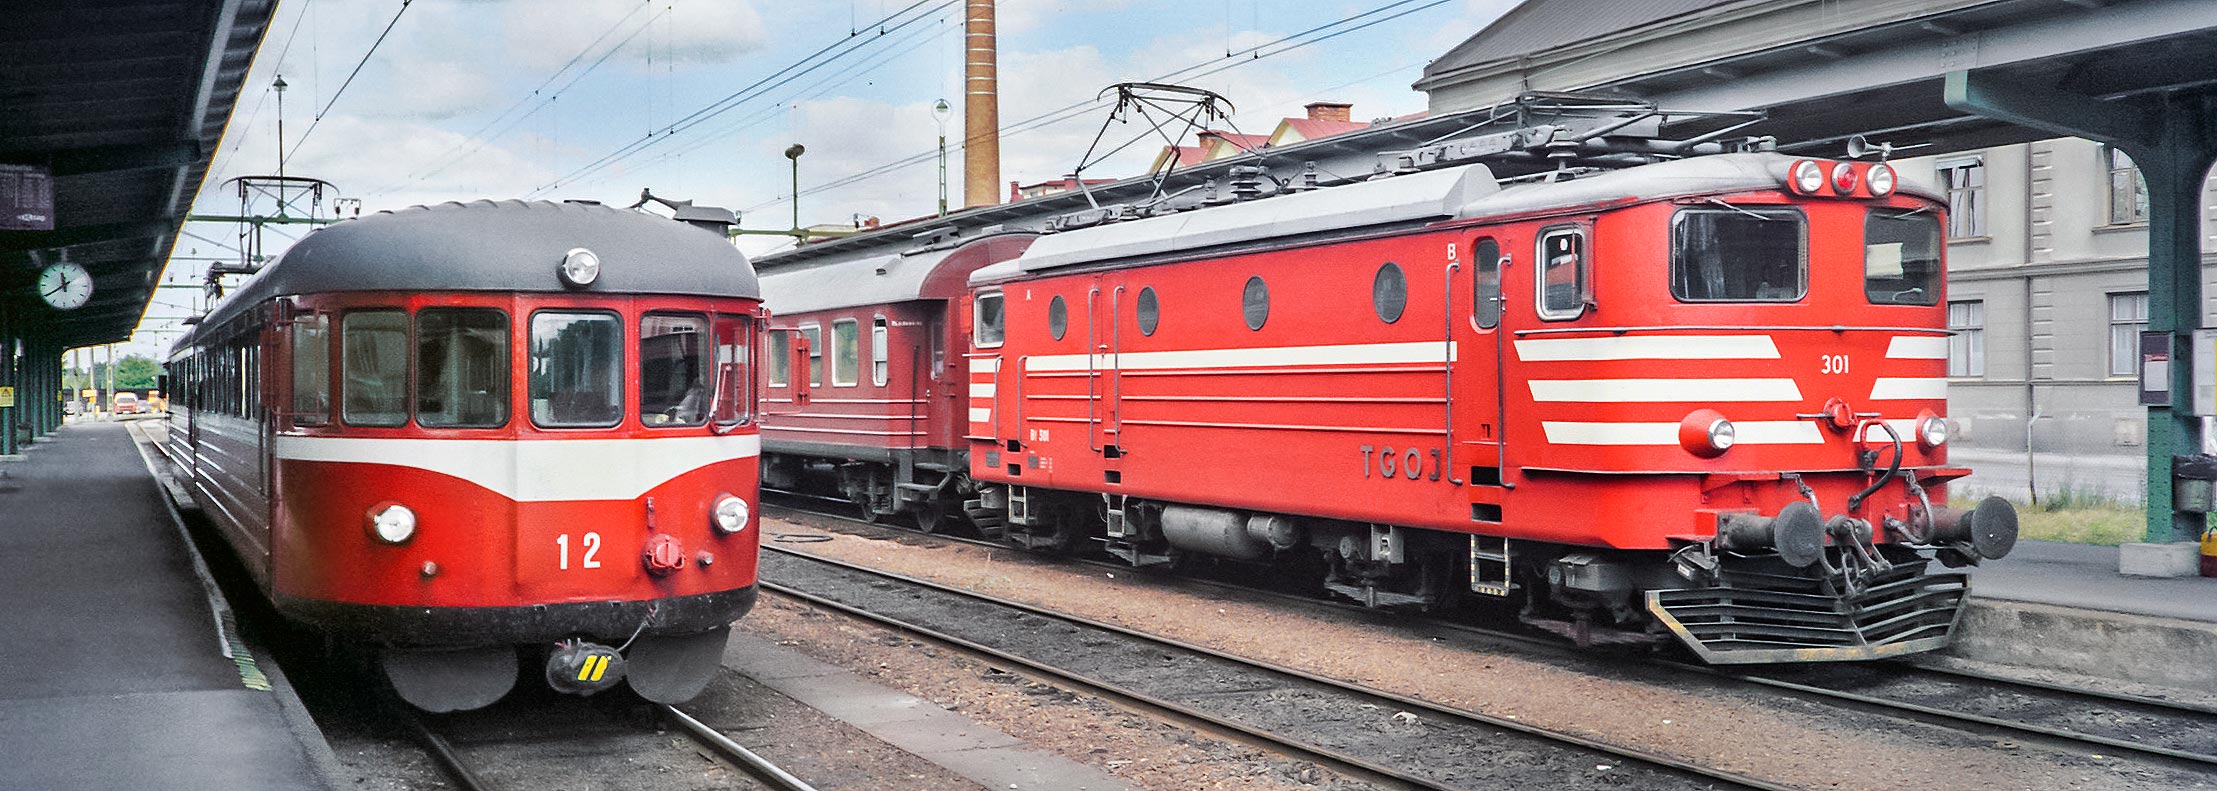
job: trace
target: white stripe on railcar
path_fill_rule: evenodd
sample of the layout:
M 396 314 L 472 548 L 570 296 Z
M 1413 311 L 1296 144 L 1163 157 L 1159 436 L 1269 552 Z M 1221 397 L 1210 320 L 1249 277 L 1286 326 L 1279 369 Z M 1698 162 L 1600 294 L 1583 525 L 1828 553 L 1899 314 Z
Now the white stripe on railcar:
M 1797 402 L 1803 399 L 1795 381 L 1790 378 L 1722 378 L 1718 379 L 1618 379 L 1532 380 L 1528 383 L 1534 400 L 1541 402 L 1625 403 L 1733 402 Z
M 1882 377 L 1876 379 L 1870 396 L 1871 400 L 1943 400 L 1947 398 L 1948 380 L 1944 378 L 1894 378 Z
M 467 480 L 517 502 L 547 502 L 633 500 L 673 478 L 711 464 L 759 456 L 761 439 L 755 434 L 640 439 L 498 440 L 394 439 L 279 436 L 274 455 L 285 460 L 387 465 L 420 469 Z
M 1680 424 L 1675 422 L 1590 422 L 1542 421 L 1543 429 L 1550 444 L 1571 445 L 1650 446 L 1678 445 Z M 1737 445 L 1822 444 L 1823 436 L 1814 423 L 1803 421 L 1748 421 L 1734 423 Z
M 1772 338 L 1767 335 L 1642 335 L 1636 336 L 1516 340 L 1514 344 L 1520 361 L 1533 362 L 1644 360 L 1779 359 L 1780 355 Z
M 1089 363 L 1088 355 L 1048 355 L 1025 358 L 1026 372 L 1064 372 L 1092 370 L 1132 370 L 1199 369 L 1332 365 L 1440 363 L 1454 359 L 1446 344 L 1432 341 L 1394 343 L 1179 350 L 1093 354 Z
M 1943 336 L 1895 336 L 1890 340 L 1886 357 L 1890 359 L 1923 359 L 1944 360 L 1948 358 L 1948 338 Z

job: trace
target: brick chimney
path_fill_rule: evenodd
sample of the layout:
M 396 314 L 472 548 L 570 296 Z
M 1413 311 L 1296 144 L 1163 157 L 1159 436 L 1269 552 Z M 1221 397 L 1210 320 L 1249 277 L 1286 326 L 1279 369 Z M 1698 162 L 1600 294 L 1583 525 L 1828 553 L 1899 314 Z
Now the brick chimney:
M 1351 120 L 1351 103 L 1319 101 L 1305 105 L 1308 120 L 1325 121 L 1347 122 Z

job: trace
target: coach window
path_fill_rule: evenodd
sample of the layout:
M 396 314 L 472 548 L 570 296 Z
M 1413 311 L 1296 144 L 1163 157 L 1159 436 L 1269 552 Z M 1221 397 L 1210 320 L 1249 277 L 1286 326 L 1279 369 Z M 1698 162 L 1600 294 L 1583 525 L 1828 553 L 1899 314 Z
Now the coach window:
M 820 325 L 810 324 L 800 327 L 801 336 L 807 341 L 808 367 L 807 373 L 810 385 L 818 387 L 823 386 L 823 355 L 822 332 Z
M 1259 331 L 1267 321 L 1270 306 L 1267 286 L 1259 275 L 1249 277 L 1244 286 L 1241 301 L 1241 309 L 1244 321 L 1250 330 Z
M 876 316 L 873 320 L 870 336 L 870 354 L 873 384 L 880 387 L 887 386 L 889 379 L 889 326 L 887 318 L 883 316 Z
M 710 397 L 707 358 L 709 342 L 709 322 L 705 315 L 649 313 L 641 319 L 639 348 L 640 402 L 641 421 L 647 426 L 700 426 L 707 422 Z
M 1538 314 L 1542 319 L 1555 320 L 1575 319 L 1584 313 L 1589 266 L 1584 234 L 1580 229 L 1567 227 L 1548 230 L 1541 235 L 1537 247 L 1541 268 L 1536 281 L 1538 292 Z
M 621 319 L 613 313 L 595 312 L 543 311 L 531 316 L 528 371 L 531 420 L 537 426 L 561 428 L 614 426 L 622 419 L 623 339 Z
M 753 323 L 748 316 L 735 314 L 718 314 L 714 320 L 717 347 L 716 358 L 718 368 L 712 374 L 712 379 L 721 389 L 714 401 L 716 422 L 720 426 L 734 426 L 751 421 L 753 402 L 753 379 L 749 366 L 753 340 Z
M 860 357 L 858 320 L 844 319 L 833 322 L 834 352 L 832 379 L 835 386 L 854 386 L 859 383 Z
M 342 319 L 343 399 L 343 418 L 350 425 L 391 427 L 406 424 L 408 417 L 406 378 L 408 366 L 407 316 L 400 309 L 350 312 Z M 230 379 L 236 378 L 236 358 L 230 361 Z
M 1499 243 L 1491 238 L 1482 238 L 1474 246 L 1474 292 L 1473 309 L 1475 322 L 1479 328 L 1492 328 L 1498 325 L 1502 311 L 1501 267 L 1503 263 Z
M 1002 345 L 1005 336 L 1004 317 L 1004 295 L 1000 292 L 979 293 L 975 298 L 973 305 L 974 331 L 973 335 L 975 345 L 981 347 L 994 347 Z
M 509 322 L 506 313 L 498 309 L 478 308 L 426 308 L 416 314 L 416 420 L 420 426 L 438 428 L 487 428 L 503 426 L 508 422 L 512 369 L 509 359 Z
M 790 384 L 790 345 L 791 333 L 778 331 L 767 334 L 769 350 L 766 362 L 769 367 L 768 385 L 774 387 L 784 387 Z
M 1396 323 L 1405 310 L 1407 299 L 1407 282 L 1403 270 L 1395 262 L 1386 262 L 1380 266 L 1374 277 L 1372 287 L 1373 308 L 1379 319 L 1388 324 Z
M 1138 327 L 1143 336 L 1152 336 L 1159 325 L 1160 312 L 1158 298 L 1153 287 L 1145 287 L 1140 292 L 1135 303 L 1135 316 Z
M 296 426 L 320 426 L 328 423 L 330 377 L 328 331 L 328 320 L 323 313 L 295 317 L 291 324 L 291 423 Z
M 1803 213 L 1791 208 L 1707 207 L 1680 210 L 1672 219 L 1670 273 L 1672 296 L 1684 302 L 1796 302 L 1806 294 L 1808 281 L 1807 228 Z
M 1923 210 L 1898 211 L 1872 210 L 1866 219 L 1866 298 L 1874 304 L 1915 305 L 1927 306 L 1939 304 L 1942 278 L 1941 242 L 1939 221 L 1932 212 Z

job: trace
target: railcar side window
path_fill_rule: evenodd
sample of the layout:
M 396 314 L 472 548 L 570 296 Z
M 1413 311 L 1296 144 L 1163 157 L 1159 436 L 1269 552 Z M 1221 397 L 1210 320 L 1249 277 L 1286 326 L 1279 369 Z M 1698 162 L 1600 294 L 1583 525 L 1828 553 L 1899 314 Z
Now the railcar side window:
M 1153 335 L 1159 323 L 1160 312 L 1158 298 L 1153 287 L 1144 287 L 1136 299 L 1135 316 L 1139 330 L 1146 336 Z
M 716 421 L 719 426 L 735 426 L 751 420 L 754 401 L 753 380 L 749 366 L 749 356 L 753 347 L 753 323 L 747 316 L 734 314 L 718 314 L 715 318 L 717 345 L 716 360 L 719 368 L 714 380 L 720 382 L 721 392 L 715 403 Z
M 819 387 L 823 385 L 823 354 L 822 331 L 820 325 L 805 325 L 800 328 L 801 334 L 807 341 L 808 367 L 808 375 L 811 386 Z
M 343 417 L 349 425 L 390 427 L 404 425 L 408 419 L 407 377 L 408 365 L 407 313 L 399 310 L 373 310 L 348 313 L 342 320 L 343 392 Z M 237 361 L 233 358 L 227 362 L 235 373 Z
M 1872 210 L 1867 216 L 1865 241 L 1866 297 L 1872 304 L 1938 305 L 1943 275 L 1939 219 L 1931 212 L 1923 210 L 1900 211 Z
M 529 397 L 532 423 L 545 427 L 605 427 L 617 424 L 623 415 L 622 382 L 622 326 L 619 317 L 612 313 L 547 311 L 534 314 L 530 322 Z
M 994 347 L 1002 345 L 1005 336 L 1004 317 L 1004 295 L 1000 292 L 978 293 L 973 302 L 974 323 L 974 344 L 979 347 Z
M 1404 271 L 1395 262 L 1386 262 L 1380 266 L 1375 275 L 1372 286 L 1373 309 L 1380 320 L 1389 324 L 1395 323 L 1405 310 L 1407 299 L 1407 283 Z
M 291 420 L 294 426 L 320 426 L 328 423 L 330 410 L 329 396 L 330 370 L 327 316 L 319 313 L 294 318 L 291 327 L 291 378 L 292 392 Z
M 511 369 L 509 354 L 509 322 L 505 312 L 493 308 L 426 308 L 416 314 L 416 418 L 419 426 L 486 428 L 504 426 L 508 421 Z
M 1501 254 L 1498 242 L 1490 237 L 1478 240 L 1474 247 L 1474 295 L 1473 308 L 1475 321 L 1480 328 L 1491 328 L 1498 325 L 1502 313 L 1501 264 Z
M 875 316 L 871 328 L 870 348 L 873 385 L 881 387 L 886 386 L 889 380 L 889 323 L 885 316 Z
M 1269 310 L 1269 297 L 1266 283 L 1258 274 L 1248 279 L 1243 289 L 1241 304 L 1243 319 L 1250 330 L 1259 331 L 1267 321 Z
M 784 387 L 790 384 L 790 344 L 791 334 L 784 332 L 774 332 L 767 335 L 769 348 L 767 363 L 769 367 L 768 385 L 774 387 Z
M 639 350 L 640 412 L 642 422 L 649 426 L 698 426 L 707 422 L 710 397 L 707 360 L 709 325 L 706 316 L 650 313 L 641 319 Z
M 1801 211 L 1785 208 L 1704 208 L 1681 209 L 1673 218 L 1671 233 L 1671 290 L 1674 297 L 1686 302 L 1795 302 L 1808 292 L 1807 222 Z
M 853 386 L 859 383 L 859 326 L 857 321 L 852 319 L 834 321 L 833 330 L 835 352 L 832 376 L 834 386 Z
M 1541 268 L 1536 279 L 1539 297 L 1539 314 L 1542 319 L 1559 320 L 1578 318 L 1585 310 L 1589 265 L 1582 232 L 1575 228 L 1559 228 L 1544 232 L 1538 243 L 1538 252 Z

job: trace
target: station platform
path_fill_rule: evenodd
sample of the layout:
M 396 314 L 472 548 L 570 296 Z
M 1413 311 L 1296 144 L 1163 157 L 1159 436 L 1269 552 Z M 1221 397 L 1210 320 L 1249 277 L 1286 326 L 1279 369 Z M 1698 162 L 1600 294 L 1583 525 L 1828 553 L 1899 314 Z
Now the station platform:
M 0 696 L 0 789 L 332 789 L 330 749 L 280 677 L 267 676 L 228 625 L 228 610 L 186 542 L 125 423 L 80 422 L 68 425 L 29 448 L 21 461 L 0 462 L 0 584 L 1 667 L 6 670 Z
M 1971 595 L 1948 655 L 1988 664 L 2184 690 L 2217 692 L 2217 577 L 2149 578 L 2119 575 L 2119 548 L 2028 540 L 2020 541 L 2008 557 L 1976 567 L 1971 573 Z

